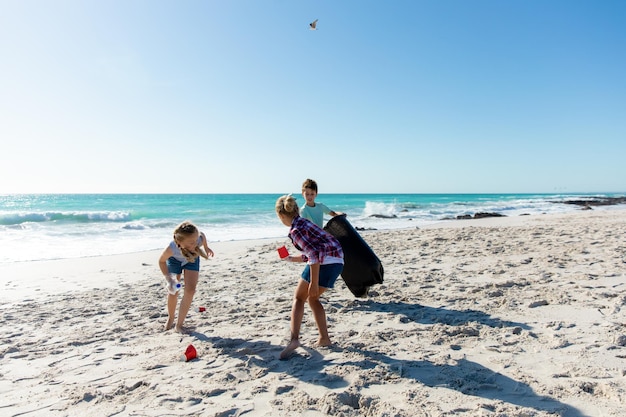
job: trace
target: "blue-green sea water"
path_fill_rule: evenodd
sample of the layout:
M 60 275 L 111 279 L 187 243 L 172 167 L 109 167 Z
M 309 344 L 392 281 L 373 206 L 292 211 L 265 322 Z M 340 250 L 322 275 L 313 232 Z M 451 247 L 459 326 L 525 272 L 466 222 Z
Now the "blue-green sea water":
M 83 257 L 137 252 L 162 248 L 167 245 L 177 224 L 185 220 L 192 220 L 207 235 L 209 242 L 284 237 L 288 230 L 276 218 L 274 206 L 279 194 L 34 194 L 30 195 L 0 195 L 0 263 Z M 496 212 L 507 216 L 574 211 L 579 207 L 558 202 L 595 196 L 624 196 L 620 194 L 327 194 L 320 194 L 317 199 L 334 210 L 346 213 L 353 227 L 384 229 L 412 228 L 441 221 L 446 218 L 479 212 Z M 303 197 L 296 194 L 299 204 L 303 203 Z

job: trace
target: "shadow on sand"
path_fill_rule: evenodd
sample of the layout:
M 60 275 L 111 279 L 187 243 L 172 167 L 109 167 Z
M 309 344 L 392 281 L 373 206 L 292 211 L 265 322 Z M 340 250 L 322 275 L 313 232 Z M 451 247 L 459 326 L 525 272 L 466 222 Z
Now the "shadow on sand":
M 399 360 L 375 351 L 347 347 L 343 351 L 356 353 L 364 357 L 362 361 L 342 363 L 345 365 L 353 365 L 359 368 L 376 370 L 385 379 L 393 380 L 410 379 L 430 387 L 438 387 L 455 390 L 467 395 L 494 400 L 556 414 L 563 417 L 587 417 L 577 409 L 550 397 L 536 394 L 529 385 L 496 372 L 478 363 L 464 359 L 452 360 L 444 364 L 436 364 L 426 361 Z
M 222 354 L 242 361 L 248 367 L 258 367 L 270 372 L 290 375 L 304 382 L 325 387 L 329 389 L 336 389 L 349 386 L 348 381 L 338 376 L 325 372 L 324 369 L 333 362 L 326 359 L 318 351 L 305 347 L 300 348 L 287 360 L 280 360 L 279 356 L 284 347 L 271 344 L 267 341 L 255 340 L 246 340 L 238 338 L 230 338 L 210 337 L 198 332 L 194 332 L 190 335 L 200 341 L 209 343 Z M 307 354 L 300 354 L 303 349 Z
M 525 330 L 529 330 L 532 328 L 524 323 L 506 321 L 495 318 L 481 311 L 468 309 L 464 310 L 453 310 L 444 308 L 424 306 L 419 304 L 413 304 L 402 302 L 394 302 L 382 303 L 369 299 L 364 301 L 356 300 L 350 308 L 350 310 L 369 312 L 387 312 L 405 316 L 408 320 L 423 324 L 444 324 L 452 326 L 466 325 L 473 322 L 495 328 L 511 327 L 512 328 L 518 327 Z
M 245 363 L 247 368 L 256 367 L 261 368 L 268 372 L 290 375 L 304 382 L 325 387 L 331 390 L 341 389 L 349 386 L 349 382 L 342 377 L 325 371 L 329 366 L 352 367 L 357 369 L 353 374 L 364 371 L 369 371 L 369 377 L 362 386 L 391 383 L 399 383 L 403 379 L 410 379 L 430 387 L 437 387 L 455 390 L 466 395 L 493 400 L 552 413 L 564 417 L 587 417 L 577 409 L 550 397 L 536 394 L 529 385 L 496 372 L 478 363 L 462 359 L 443 364 L 436 364 L 426 361 L 399 360 L 379 352 L 347 346 L 341 347 L 333 347 L 332 352 L 341 354 L 339 358 L 334 354 L 334 359 L 328 360 L 316 350 L 304 348 L 308 355 L 296 353 L 288 360 L 279 360 L 278 356 L 283 347 L 264 341 L 253 341 L 235 338 L 208 337 L 201 333 L 191 334 L 200 341 L 209 343 L 222 354 L 238 359 Z M 293 389 L 285 380 L 285 385 L 276 389 L 277 395 Z M 356 354 L 364 359 L 343 361 L 343 358 L 354 358 Z

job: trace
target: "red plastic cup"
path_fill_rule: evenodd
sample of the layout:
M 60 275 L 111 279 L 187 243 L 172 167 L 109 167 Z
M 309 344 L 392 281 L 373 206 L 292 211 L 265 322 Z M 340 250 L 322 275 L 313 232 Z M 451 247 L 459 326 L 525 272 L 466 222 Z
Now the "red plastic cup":
M 197 352 L 195 348 L 191 343 L 187 348 L 185 352 L 181 357 L 181 359 L 187 362 L 196 358 L 197 356 Z
M 289 256 L 289 253 L 286 247 L 284 246 L 281 247 L 277 249 L 279 255 L 281 259 L 283 259 Z
M 202 306 L 201 306 L 199 307 L 198 308 L 198 312 L 205 312 L 206 310 L 206 308 Z

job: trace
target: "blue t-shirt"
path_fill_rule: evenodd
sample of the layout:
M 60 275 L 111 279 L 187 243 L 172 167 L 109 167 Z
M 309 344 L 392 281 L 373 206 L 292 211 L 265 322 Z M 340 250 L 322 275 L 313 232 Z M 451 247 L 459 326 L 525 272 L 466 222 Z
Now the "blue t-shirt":
M 305 204 L 300 211 L 300 215 L 305 218 L 311 221 L 317 225 L 322 229 L 324 223 L 323 218 L 324 214 L 330 214 L 331 210 L 327 206 L 322 203 L 316 202 L 314 206 L 309 206 Z

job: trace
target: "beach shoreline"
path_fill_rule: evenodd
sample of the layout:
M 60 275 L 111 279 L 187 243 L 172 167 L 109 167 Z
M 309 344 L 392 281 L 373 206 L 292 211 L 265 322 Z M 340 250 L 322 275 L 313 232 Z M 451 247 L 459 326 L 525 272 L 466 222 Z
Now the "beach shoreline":
M 4 290 L 0 295 L 0 304 L 39 299 L 46 296 L 76 291 L 83 291 L 120 286 L 125 282 L 153 278 L 157 280 L 161 278 L 156 262 L 161 253 L 162 249 L 156 249 L 129 253 L 75 258 L 0 263 L 0 276 L 5 277 Z M 449 219 L 418 227 L 426 229 L 503 226 L 523 224 L 533 216 L 514 216 L 477 219 Z M 219 255 L 223 254 L 232 255 L 237 252 L 243 252 L 268 242 L 282 241 L 282 238 L 264 238 L 209 242 L 209 244 Z M 411 231 L 417 228 L 407 228 L 380 230 L 372 229 L 358 231 L 365 236 L 378 233 Z M 211 260 L 204 265 L 210 267 Z
M 2 301 L 2 350 L 0 358 L 0 410 L 8 415 L 84 416 L 119 415 L 383 416 L 448 415 L 487 416 L 621 416 L 626 395 L 626 209 L 576 211 L 572 213 L 446 221 L 420 228 L 360 232 L 385 265 L 385 283 L 372 287 L 368 299 L 355 299 L 341 281 L 324 298 L 333 348 L 312 349 L 317 334 L 309 309 L 305 311 L 301 349 L 288 362 L 277 358 L 288 336 L 291 297 L 301 268 L 278 260 L 276 248 L 289 243 L 287 237 L 210 243 L 216 258 L 202 262 L 199 287 L 187 320 L 194 332 L 183 336 L 161 330 L 166 317 L 163 284 L 157 265 L 159 250 L 131 254 L 2 265 L 0 271 L 6 278 Z M 184 363 L 178 359 L 190 343 L 197 347 L 198 359 Z
M 273 209 L 277 195 L 239 194 L 220 195 L 206 194 L 145 194 L 86 195 L 63 194 L 54 196 L 38 195 L 0 196 L 0 265 L 34 261 L 92 257 L 147 251 L 167 246 L 173 229 L 182 221 L 191 220 L 203 231 L 211 242 L 221 242 L 270 238 L 279 238 L 284 235 L 283 225 L 277 222 Z M 321 202 L 347 215 L 352 225 L 359 230 L 387 230 L 420 227 L 450 219 L 481 214 L 515 217 L 521 214 L 530 215 L 579 211 L 580 207 L 567 201 L 617 203 L 623 194 L 609 193 L 605 194 L 449 194 L 434 195 L 414 194 L 345 194 L 325 195 Z M 606 205 L 598 210 L 613 210 Z

